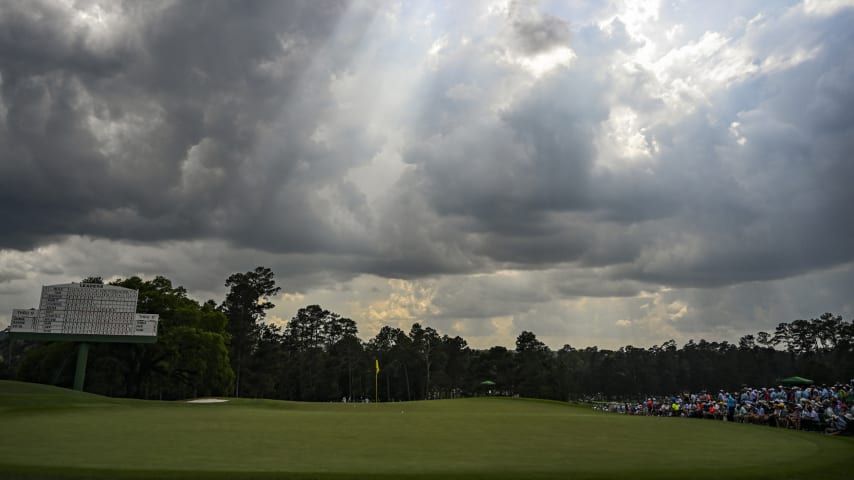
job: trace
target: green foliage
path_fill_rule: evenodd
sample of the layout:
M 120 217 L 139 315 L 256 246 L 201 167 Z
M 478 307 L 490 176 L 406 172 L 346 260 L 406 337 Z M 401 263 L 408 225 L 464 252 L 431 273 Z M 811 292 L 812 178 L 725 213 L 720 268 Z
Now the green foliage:
M 259 322 L 264 318 L 266 311 L 274 307 L 273 303 L 268 300 L 281 290 L 275 286 L 274 274 L 271 269 L 259 266 L 253 271 L 233 274 L 227 278 L 225 285 L 229 290 L 220 309 L 228 318 L 227 329 L 230 336 L 230 345 L 232 364 L 235 375 L 235 396 L 240 396 L 241 378 L 246 370 L 247 362 L 243 361 L 244 357 L 249 357 L 259 341 L 262 327 Z
M 42 346 L 38 348 L 31 348 L 24 354 L 18 368 L 18 378 L 33 382 L 54 385 L 70 386 L 73 381 L 74 369 L 76 357 L 76 347 L 71 343 L 57 342 Z
M 355 336 L 355 326 L 346 349 L 333 348 L 324 331 L 340 317 L 315 305 L 300 310 L 287 325 L 281 338 L 284 351 L 278 357 L 281 376 L 275 389 L 258 392 L 258 396 L 300 400 L 333 400 L 374 397 L 374 359 L 378 359 L 382 368 L 378 377 L 380 401 L 444 398 L 492 393 L 564 400 L 587 397 L 620 398 L 666 394 L 689 390 L 740 388 L 742 384 L 773 385 L 781 378 L 800 372 L 824 384 L 847 379 L 854 366 L 852 359 L 850 323 L 828 314 L 807 323 L 821 333 L 810 338 L 825 338 L 822 348 L 815 347 L 812 351 L 784 351 L 771 346 L 771 334 L 747 336 L 735 344 L 727 342 L 690 341 L 680 349 L 673 340 L 647 348 L 628 346 L 615 350 L 601 350 L 596 347 L 576 349 L 568 345 L 553 352 L 531 332 L 521 332 L 513 352 L 499 346 L 480 351 L 470 349 L 463 338 L 442 336 L 432 328 L 415 323 L 408 333 L 390 326 L 383 327 L 374 338 L 363 344 Z M 479 388 L 483 379 L 497 382 L 492 389 Z
M 152 345 L 139 345 L 132 349 L 124 349 L 123 361 L 125 377 L 130 379 L 128 383 L 128 396 L 140 396 L 149 397 L 155 394 L 163 398 L 180 398 L 208 394 L 223 394 L 228 391 L 233 381 L 226 345 L 225 316 L 207 303 L 202 305 L 186 296 L 186 289 L 180 286 L 174 287 L 169 279 L 159 276 L 149 281 L 134 277 L 116 282 L 116 285 L 139 290 L 138 312 L 160 314 L 160 320 L 157 343 Z M 134 391 L 134 380 L 144 391 Z
M 538 398 L 555 398 L 555 386 L 552 380 L 554 376 L 554 357 L 550 349 L 542 342 L 538 340 L 533 332 L 523 331 L 516 340 L 516 354 L 514 358 L 514 391 L 524 396 Z

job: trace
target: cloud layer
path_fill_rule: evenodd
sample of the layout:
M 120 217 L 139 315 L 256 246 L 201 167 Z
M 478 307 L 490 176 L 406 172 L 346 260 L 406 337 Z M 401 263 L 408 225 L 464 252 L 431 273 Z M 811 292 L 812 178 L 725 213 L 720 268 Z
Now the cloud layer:
M 532 329 L 561 342 L 655 341 L 655 335 L 732 334 L 764 328 L 803 313 L 796 300 L 851 316 L 851 303 L 832 282 L 852 277 L 854 224 L 851 220 L 854 137 L 854 34 L 851 2 L 740 2 L 736 9 L 678 2 L 614 2 L 601 8 L 546 2 L 476 2 L 437 4 L 350 2 L 3 2 L 0 19 L 0 315 L 36 296 L 40 284 L 90 275 L 166 274 L 200 295 L 221 296 L 224 277 L 260 264 L 272 266 L 288 294 L 277 314 L 287 320 L 292 300 L 316 303 L 323 299 L 365 324 L 422 321 L 504 344 L 509 326 Z M 793 289 L 806 278 L 832 293 L 821 298 Z

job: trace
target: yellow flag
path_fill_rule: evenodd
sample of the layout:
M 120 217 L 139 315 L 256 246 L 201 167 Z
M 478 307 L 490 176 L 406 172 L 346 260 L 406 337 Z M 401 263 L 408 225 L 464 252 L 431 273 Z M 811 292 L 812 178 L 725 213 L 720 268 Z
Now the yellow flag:
M 374 360 L 376 361 L 376 373 L 377 375 L 380 371 L 380 369 L 378 359 Z

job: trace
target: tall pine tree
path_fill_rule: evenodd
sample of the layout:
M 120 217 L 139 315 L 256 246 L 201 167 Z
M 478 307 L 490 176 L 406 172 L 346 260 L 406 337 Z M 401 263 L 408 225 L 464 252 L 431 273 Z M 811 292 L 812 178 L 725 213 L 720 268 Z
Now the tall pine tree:
M 255 270 L 244 273 L 236 273 L 228 277 L 225 284 L 229 291 L 220 309 L 228 318 L 228 331 L 231 336 L 231 356 L 235 377 L 235 396 L 240 397 L 240 381 L 245 371 L 247 357 L 251 354 L 259 339 L 261 330 L 259 321 L 263 319 L 267 310 L 276 306 L 268 300 L 282 289 L 275 285 L 274 274 L 270 268 L 258 266 Z

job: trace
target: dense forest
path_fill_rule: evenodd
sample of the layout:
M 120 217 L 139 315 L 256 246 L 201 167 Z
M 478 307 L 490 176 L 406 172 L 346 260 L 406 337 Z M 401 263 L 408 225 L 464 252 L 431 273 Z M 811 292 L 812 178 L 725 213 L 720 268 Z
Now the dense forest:
M 134 276 L 111 284 L 139 290 L 138 312 L 160 314 L 158 341 L 154 345 L 96 344 L 90 350 L 85 390 L 112 396 L 158 399 L 172 399 L 217 395 L 309 401 L 373 400 L 377 381 L 379 401 L 399 401 L 490 394 L 514 395 L 563 400 L 586 398 L 614 399 L 631 396 L 774 384 L 779 378 L 799 374 L 824 384 L 854 377 L 854 324 L 828 312 L 814 319 L 780 323 L 774 331 L 743 336 L 737 343 L 692 340 L 679 348 L 673 340 L 648 348 L 628 346 L 615 350 L 566 346 L 554 351 L 537 339 L 535 332 L 521 331 L 513 350 L 498 346 L 483 350 L 471 349 L 464 338 L 446 335 L 415 322 L 408 331 L 387 326 L 367 342 L 358 337 L 357 322 L 313 304 L 300 309 L 283 328 L 264 321 L 266 311 L 274 306 L 270 300 L 279 292 L 272 270 L 262 267 L 229 276 L 225 284 L 229 290 L 222 304 L 211 300 L 201 303 L 188 297 L 185 289 L 160 276 L 148 281 Z M 38 343 L 3 340 L 0 376 L 68 387 L 73 382 L 75 354 L 73 343 Z M 99 276 L 84 281 L 101 282 Z

